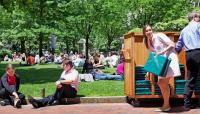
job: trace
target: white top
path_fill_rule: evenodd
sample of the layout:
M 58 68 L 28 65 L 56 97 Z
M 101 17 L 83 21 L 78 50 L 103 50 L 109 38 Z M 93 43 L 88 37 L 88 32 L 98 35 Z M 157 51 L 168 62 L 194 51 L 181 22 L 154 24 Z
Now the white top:
M 164 34 L 162 33 L 155 33 L 157 34 L 153 34 L 153 38 L 154 38 L 152 42 L 152 46 L 148 41 L 148 46 L 150 47 L 150 51 L 157 52 L 155 53 L 160 52 L 168 47 L 168 44 L 172 44 L 174 43 L 170 40 L 171 39 Z M 168 69 L 167 76 L 172 77 L 180 76 L 181 75 L 179 66 L 177 54 L 173 48 L 172 50 L 165 52 L 163 55 L 167 57 L 171 58 L 172 61 L 171 62 Z
M 78 90 L 78 83 L 79 75 L 78 71 L 72 68 L 69 72 L 63 71 L 61 75 L 60 79 L 70 80 L 74 81 L 71 83 L 71 86 L 77 90 Z

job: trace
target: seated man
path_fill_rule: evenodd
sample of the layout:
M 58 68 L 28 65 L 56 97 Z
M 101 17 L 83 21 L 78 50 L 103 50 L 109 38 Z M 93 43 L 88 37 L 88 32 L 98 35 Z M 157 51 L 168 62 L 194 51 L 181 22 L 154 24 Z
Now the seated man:
M 25 96 L 21 93 L 18 92 L 20 83 L 20 81 L 19 77 L 16 76 L 15 71 L 15 70 L 12 64 L 8 64 L 6 68 L 6 73 L 1 77 L 0 84 L 0 98 L 4 100 L 0 101 L 1 106 L 9 105 L 10 104 L 14 106 L 16 108 L 20 108 L 22 103 L 26 104 L 25 100 Z
M 37 108 L 42 107 L 48 105 L 52 105 L 59 104 L 62 98 L 73 98 L 77 96 L 78 79 L 78 71 L 74 69 L 73 70 L 73 65 L 71 61 L 67 59 L 65 59 L 62 64 L 63 68 L 64 71 L 63 71 L 59 80 L 55 82 L 57 89 L 56 87 L 56 92 L 54 94 L 42 99 L 37 100 L 30 96 L 29 97 L 28 99 L 30 103 L 31 103 L 34 108 Z
M 30 66 L 35 64 L 35 58 L 30 54 L 27 59 L 27 65 L 31 65 Z

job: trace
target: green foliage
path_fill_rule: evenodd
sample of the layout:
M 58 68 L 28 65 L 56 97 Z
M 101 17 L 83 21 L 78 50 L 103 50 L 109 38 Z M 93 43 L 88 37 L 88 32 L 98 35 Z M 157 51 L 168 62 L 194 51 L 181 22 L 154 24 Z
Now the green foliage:
M 10 50 L 3 48 L 1 49 L 0 50 L 0 58 L 4 58 L 6 54 L 7 55 L 8 55 L 9 58 L 13 57 L 12 56 L 12 52 Z
M 193 11 L 198 12 L 200 13 L 200 7 L 197 7 L 193 9 Z
M 142 32 L 142 29 L 140 28 L 133 28 L 133 29 L 128 32 Z
M 154 30 L 159 31 L 178 31 L 176 32 L 180 31 L 187 25 L 188 21 L 185 19 L 180 18 L 182 19 L 173 20 L 166 23 L 160 22 L 155 24 L 154 29 Z
M 188 0 L 137 0 L 133 2 L 131 2 L 131 7 L 129 14 L 131 25 L 135 27 L 142 27 L 146 24 L 154 25 L 155 24 L 159 22 L 166 22 L 177 19 L 184 15 L 188 13 L 188 11 L 191 11 L 192 7 L 191 2 L 190 4 Z
M 61 53 L 59 49 L 57 48 L 56 47 L 55 52 L 58 56 L 60 53 Z
M 133 28 L 137 28 L 131 31 L 141 32 L 141 27 L 148 23 L 155 26 L 156 30 L 165 31 L 180 31 L 185 24 L 185 20 L 181 18 L 189 12 L 195 10 L 200 11 L 199 8 L 193 8 L 191 3 L 187 0 L 3 0 L 0 3 L 0 41 L 5 45 L 10 44 L 13 50 L 17 45 L 20 51 L 28 51 L 32 50 L 36 51 L 49 48 L 49 43 L 48 38 L 51 34 L 55 34 L 57 37 L 58 46 L 59 50 L 65 49 L 68 51 L 73 50 L 77 50 L 77 41 L 82 38 L 88 39 L 87 40 L 93 43 L 87 43 L 87 49 L 90 48 L 90 50 L 101 50 L 108 51 L 112 49 L 116 49 L 120 47 L 120 42 L 116 41 L 125 33 Z
M 2 44 L 4 43 L 0 42 L 0 48 L 4 45 Z
M 121 50 L 122 41 L 121 43 L 120 39 L 116 39 L 112 41 L 111 46 L 111 50 L 116 51 L 117 51 Z

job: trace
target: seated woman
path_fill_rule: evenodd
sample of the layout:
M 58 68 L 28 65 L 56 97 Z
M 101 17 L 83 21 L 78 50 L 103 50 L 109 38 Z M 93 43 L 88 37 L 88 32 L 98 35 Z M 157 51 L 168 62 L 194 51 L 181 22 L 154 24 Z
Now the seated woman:
M 6 56 L 5 54 L 4 61 L 10 61 L 10 59 L 7 54 Z
M 20 108 L 21 106 L 21 105 L 26 103 L 25 101 L 25 97 L 22 93 L 18 92 L 20 84 L 20 80 L 19 77 L 16 76 L 14 66 L 12 64 L 8 64 L 6 68 L 6 73 L 1 77 L 0 82 L 0 98 L 4 100 L 0 101 L 0 104 L 1 106 L 10 105 L 8 104 L 12 105 L 16 108 Z
M 117 74 L 122 76 L 123 78 L 124 76 L 124 60 L 125 60 L 124 56 L 122 52 L 120 52 L 120 57 L 119 62 L 117 66 L 117 71 L 116 69 Z
M 84 65 L 83 64 L 82 74 L 87 73 L 91 73 L 92 75 L 94 71 L 94 67 L 92 61 L 88 59 L 86 59 Z
M 86 81 L 86 80 L 90 81 L 94 81 L 95 77 L 95 73 L 93 63 L 90 59 L 86 59 L 84 65 L 83 64 L 82 74 L 79 75 L 79 76 L 81 80 L 82 81 Z
M 105 66 L 102 62 L 102 60 L 101 60 L 99 55 L 97 53 L 94 57 L 94 67 L 97 69 L 104 69 L 105 67 Z
M 21 56 L 21 60 L 25 62 L 26 60 L 26 54 L 24 53 L 19 56 Z

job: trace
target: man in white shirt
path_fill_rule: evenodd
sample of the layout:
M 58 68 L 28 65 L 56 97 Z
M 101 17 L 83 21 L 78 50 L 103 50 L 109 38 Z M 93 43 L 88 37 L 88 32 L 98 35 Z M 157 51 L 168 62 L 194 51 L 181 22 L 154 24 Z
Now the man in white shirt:
M 35 109 L 36 108 L 43 107 L 47 105 L 54 105 L 59 104 L 61 99 L 64 98 L 73 98 L 77 96 L 78 79 L 78 75 L 79 75 L 78 71 L 73 68 L 73 65 L 71 61 L 67 59 L 65 59 L 62 64 L 63 70 L 63 71 L 60 78 L 55 84 L 57 88 L 55 93 L 54 94 L 42 99 L 37 100 L 30 96 L 28 98 L 29 101 Z

